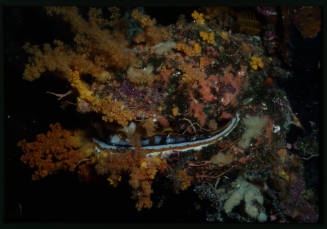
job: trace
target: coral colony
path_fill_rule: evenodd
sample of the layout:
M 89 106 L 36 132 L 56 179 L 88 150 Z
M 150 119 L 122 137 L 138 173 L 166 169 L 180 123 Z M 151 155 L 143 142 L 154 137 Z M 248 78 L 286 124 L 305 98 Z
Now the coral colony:
M 37 135 L 34 142 L 19 141 L 18 145 L 24 153 L 20 159 L 34 170 L 32 180 L 38 180 L 61 171 L 77 172 L 82 181 L 92 180 L 92 176 L 105 176 L 107 184 L 116 187 L 126 178 L 132 188 L 137 210 L 152 208 L 155 192 L 151 184 L 160 176 L 170 180 L 173 188 L 171 192 L 179 193 L 190 188 L 201 198 L 211 202 L 208 220 L 223 222 L 226 218 L 241 222 L 318 222 L 318 209 L 305 197 L 306 189 L 303 179 L 303 165 L 299 156 L 290 153 L 285 138 L 291 124 L 302 127 L 291 108 L 284 91 L 272 85 L 271 74 L 287 75 L 276 60 L 266 52 L 260 38 L 256 34 L 256 28 L 242 28 L 243 13 L 237 19 L 241 26 L 240 33 L 225 29 L 229 19 L 217 20 L 220 15 L 227 15 L 229 10 L 222 7 L 195 10 L 190 16 L 191 20 L 181 16 L 175 25 L 161 26 L 140 8 L 128 11 L 122 17 L 117 7 L 108 8 L 109 17 L 105 18 L 101 9 L 90 8 L 87 19 L 81 16 L 76 7 L 45 7 L 48 16 L 59 17 L 69 23 L 75 36 L 71 46 L 55 39 L 52 44 L 37 45 L 28 43 L 23 47 L 30 57 L 22 77 L 29 81 L 35 81 L 45 73 L 53 72 L 72 87 L 66 94 L 59 95 L 62 101 L 73 95 L 77 112 L 89 115 L 93 136 L 88 135 L 86 129 L 66 129 L 59 123 L 51 124 L 48 133 Z M 271 32 L 266 32 L 267 41 L 274 41 L 275 35 Z M 272 16 L 272 11 L 261 8 L 259 10 Z

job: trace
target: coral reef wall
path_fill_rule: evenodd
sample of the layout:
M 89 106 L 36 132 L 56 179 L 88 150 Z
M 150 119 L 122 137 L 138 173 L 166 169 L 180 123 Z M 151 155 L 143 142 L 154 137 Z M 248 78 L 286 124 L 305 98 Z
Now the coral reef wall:
M 55 220 L 48 215 L 59 215 L 62 219 L 79 220 L 79 213 L 91 220 L 165 220 L 233 222 L 317 223 L 319 217 L 318 188 L 307 181 L 308 174 L 314 172 L 306 165 L 319 157 L 319 126 L 311 120 L 312 136 L 290 140 L 289 135 L 294 130 L 306 133 L 308 123 L 294 111 L 293 100 L 282 87 L 296 77 L 291 49 L 286 45 L 292 43 L 294 36 L 286 27 L 293 23 L 301 38 L 318 39 L 321 24 L 319 15 L 309 17 L 313 27 L 308 28 L 300 17 L 308 15 L 304 9 L 319 13 L 319 8 L 265 7 L 212 7 L 190 8 L 179 11 L 175 8 L 164 8 L 176 13 L 176 20 L 163 20 L 157 8 L 121 8 L 45 7 L 32 10 L 36 19 L 45 18 L 24 39 L 7 26 L 14 13 L 18 15 L 14 22 L 18 28 L 35 23 L 27 9 L 11 9 L 5 19 L 6 27 L 10 32 L 6 41 L 6 60 L 8 64 L 6 71 L 7 98 L 21 88 L 26 97 L 7 104 L 7 117 L 8 145 L 12 145 L 17 155 L 11 154 L 9 147 L 7 158 L 15 164 L 8 171 L 18 168 L 19 173 L 7 175 L 8 187 L 14 187 L 13 180 L 18 179 L 29 186 L 28 192 L 39 189 L 33 200 L 16 199 L 13 193 L 7 204 L 11 209 L 8 218 L 12 220 L 38 220 L 37 211 L 41 218 Z M 51 191 L 55 200 L 42 204 L 54 209 L 41 213 L 30 206 L 42 190 L 46 191 L 58 189 L 58 195 Z M 83 212 L 70 206 L 82 206 L 84 202 L 93 211 L 97 203 L 108 205 L 108 212 Z M 55 214 L 57 208 L 67 208 L 54 202 L 63 203 L 68 202 L 69 208 Z M 78 191 L 74 204 L 68 199 Z M 22 122 L 22 129 L 13 129 Z M 27 116 L 20 120 L 18 113 Z M 54 25 L 51 31 L 44 28 Z M 69 209 L 76 213 L 72 218 Z M 17 77 L 10 79 L 11 72 Z

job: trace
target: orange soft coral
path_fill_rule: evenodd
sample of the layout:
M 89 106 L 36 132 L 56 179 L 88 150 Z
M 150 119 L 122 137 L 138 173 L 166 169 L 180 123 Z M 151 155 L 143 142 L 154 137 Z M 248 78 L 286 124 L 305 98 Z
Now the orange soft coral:
M 74 49 L 67 45 L 65 45 L 60 41 L 54 41 L 54 49 L 49 44 L 45 44 L 42 49 L 38 46 L 32 46 L 28 43 L 23 47 L 28 53 L 34 55 L 29 60 L 29 64 L 27 64 L 24 73 L 24 78 L 31 81 L 40 77 L 43 72 L 48 71 L 52 72 L 54 71 L 61 72 L 63 77 L 68 78 L 70 69 L 74 69 L 82 74 L 89 74 L 100 81 L 105 81 L 111 78 L 110 73 L 105 70 L 111 67 L 124 70 L 129 67 L 138 63 L 134 52 L 125 51 L 128 44 L 123 33 L 118 28 L 112 33 L 102 27 L 110 23 L 104 19 L 101 19 L 101 14 L 98 10 L 91 9 L 89 13 L 89 21 L 87 21 L 80 16 L 76 7 L 46 7 L 46 10 L 49 15 L 59 15 L 66 21 L 72 25 L 73 31 L 76 35 L 74 39 Z
M 41 74 L 47 71 L 53 72 L 56 71 L 61 72 L 63 77 L 68 80 L 70 76 L 70 72 L 71 68 L 78 69 L 80 73 L 85 74 L 89 74 L 103 81 L 109 79 L 110 77 L 109 73 L 105 71 L 103 67 L 98 65 L 91 60 L 86 57 L 86 55 L 80 54 L 74 51 L 69 47 L 65 45 L 60 41 L 55 40 L 53 43 L 55 47 L 53 48 L 48 44 L 44 44 L 42 49 L 38 46 L 31 46 L 28 42 L 23 47 L 27 53 L 34 55 L 29 58 L 29 64 L 27 64 L 25 68 L 23 77 L 27 80 L 32 81 L 39 78 Z
M 176 179 L 178 181 L 179 185 L 179 189 L 183 191 L 187 189 L 190 186 L 193 179 L 193 177 L 187 174 L 188 173 L 184 170 L 180 170 L 177 172 Z M 178 190 L 177 191 L 178 193 Z
M 146 136 L 151 136 L 155 135 L 156 125 L 156 124 L 153 120 L 152 118 L 148 118 L 148 120 L 147 118 L 143 124 L 144 129 L 145 127 L 146 132 Z
M 135 43 L 145 42 L 150 46 L 152 46 L 162 41 L 163 40 L 167 39 L 172 36 L 171 35 L 170 31 L 167 29 L 168 28 L 155 26 L 156 22 L 156 20 L 155 19 L 151 19 L 150 16 L 141 13 L 139 10 L 135 9 L 136 10 L 133 10 L 131 15 L 134 20 L 137 21 L 144 30 L 143 32 L 137 35 L 134 39 Z
M 152 202 L 150 197 L 152 192 L 151 186 L 154 179 L 157 173 L 161 171 L 162 172 L 166 169 L 167 165 L 166 160 L 161 160 L 159 155 L 151 159 L 150 158 L 146 158 L 140 162 L 140 166 L 134 169 L 132 173 L 131 172 L 131 177 L 129 181 L 130 185 L 134 188 L 134 198 L 138 199 L 136 206 L 137 209 L 140 210 L 143 208 L 152 208 Z
M 28 164 L 31 168 L 35 168 L 36 170 L 32 176 L 32 179 L 35 180 L 42 178 L 50 174 L 52 174 L 60 170 L 74 171 L 78 162 L 84 158 L 87 157 L 90 152 L 89 150 L 83 151 L 81 148 L 80 134 L 77 132 L 72 133 L 71 131 L 63 129 L 59 123 L 49 125 L 51 130 L 44 134 L 37 134 L 36 141 L 27 143 L 25 139 L 18 142 L 18 146 L 24 151 L 24 155 L 21 156 L 21 160 L 26 164 Z
M 128 151 L 124 153 L 120 154 L 112 154 L 111 152 L 107 152 L 103 153 L 98 156 L 98 162 L 96 166 L 96 169 L 99 174 L 109 174 L 107 181 L 116 188 L 122 178 L 122 174 L 127 172 L 130 176 L 129 183 L 133 189 L 133 198 L 137 200 L 136 207 L 139 211 L 143 208 L 151 208 L 152 206 L 151 195 L 153 191 L 151 185 L 156 176 L 158 172 L 163 172 L 167 169 L 167 164 L 166 160 L 160 159 L 161 155 L 151 158 L 145 157 L 145 154 L 138 148 L 134 151 Z
M 156 24 L 156 20 L 155 19 L 151 19 L 150 16 L 143 14 L 137 9 L 136 9 L 134 10 L 133 10 L 131 15 L 133 19 L 137 21 L 141 26 L 143 28 L 148 26 L 150 27 L 155 25 Z
M 117 101 L 113 101 L 110 96 L 109 96 L 104 99 L 99 99 L 94 102 L 93 103 L 93 109 L 98 113 L 102 114 L 102 119 L 106 122 L 112 122 L 117 121 L 117 123 L 123 126 L 126 126 L 131 119 L 132 121 L 132 112 L 125 107 L 122 102 Z

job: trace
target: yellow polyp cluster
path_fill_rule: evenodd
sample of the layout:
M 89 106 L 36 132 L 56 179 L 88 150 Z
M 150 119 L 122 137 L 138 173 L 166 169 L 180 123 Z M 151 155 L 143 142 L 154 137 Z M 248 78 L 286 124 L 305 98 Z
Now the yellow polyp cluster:
M 140 165 L 141 168 L 147 168 L 147 162 L 146 161 L 142 161 Z
M 203 17 L 203 14 L 198 12 L 195 10 L 192 14 L 193 19 L 195 20 L 196 24 L 204 24 L 205 21 Z
M 194 43 L 193 48 L 192 48 L 186 44 L 184 43 L 177 43 L 175 47 L 175 49 L 184 53 L 188 56 L 192 56 L 200 54 L 202 50 L 201 46 L 197 43 Z
M 289 176 L 286 172 L 287 171 L 283 170 L 280 172 L 280 176 L 284 178 L 288 181 L 290 177 Z
M 192 54 L 195 55 L 196 55 L 200 54 L 202 50 L 200 45 L 197 43 L 196 42 L 193 46 Z
M 200 63 L 200 67 L 203 68 L 205 64 L 205 58 L 204 57 L 200 57 L 200 61 L 199 59 Z
M 114 185 L 114 181 L 110 178 L 107 178 L 107 181 L 111 184 L 109 185 Z
M 80 80 L 80 76 L 78 71 L 71 71 L 71 79 L 70 77 L 71 86 L 77 89 L 80 95 L 80 98 L 87 101 L 91 103 L 95 100 L 95 97 L 93 96 L 93 92 L 87 88 L 87 84 L 83 82 Z
M 263 68 L 264 65 L 261 58 L 259 57 L 258 57 L 255 56 L 251 57 L 250 65 L 253 70 L 258 70 L 259 68 Z
M 180 170 L 177 172 L 176 179 L 179 181 L 180 185 L 179 189 L 183 191 L 187 189 L 190 186 L 193 179 L 193 177 L 188 175 L 186 171 L 184 170 Z M 178 190 L 177 191 L 178 193 Z
M 228 33 L 225 31 L 223 31 L 220 35 L 221 38 L 225 40 L 229 39 L 228 38 Z
M 126 126 L 131 119 L 132 121 L 132 112 L 124 106 L 122 102 L 117 101 L 113 101 L 110 96 L 109 96 L 104 99 L 98 100 L 93 100 L 98 102 L 96 103 L 92 103 L 93 107 L 94 111 L 95 111 L 102 114 L 102 119 L 106 122 L 112 122 L 116 121 L 119 125 Z
M 123 177 L 119 176 L 114 179 L 110 178 L 111 177 L 107 178 L 107 180 L 111 186 L 112 184 L 113 187 L 117 187 L 122 178 Z
M 215 39 L 214 32 L 206 33 L 208 32 L 200 31 L 200 37 L 205 41 L 210 44 L 213 44 L 211 45 L 215 44 Z
M 179 113 L 179 108 L 175 106 L 175 107 L 172 108 L 172 112 L 173 116 L 177 116 L 181 113 Z
M 183 52 L 188 56 L 192 56 L 193 52 L 192 48 L 187 45 L 188 44 L 182 43 L 177 43 L 175 47 L 176 50 Z
M 201 69 L 196 68 L 192 68 L 192 66 L 185 64 L 180 64 L 178 68 L 182 71 L 184 72 L 182 76 L 182 81 L 184 81 L 186 83 L 194 83 L 195 81 L 199 81 L 205 77 L 207 75 L 203 72 L 199 70 Z
M 112 76 L 111 76 L 109 72 L 105 71 L 104 71 L 100 73 L 96 73 L 95 72 L 94 77 L 101 82 L 105 82 L 111 79 Z
M 131 15 L 133 19 L 139 22 L 143 28 L 147 26 L 151 26 L 150 27 L 155 25 L 156 21 L 155 19 L 151 19 L 150 16 L 142 14 L 139 10 L 133 10 Z

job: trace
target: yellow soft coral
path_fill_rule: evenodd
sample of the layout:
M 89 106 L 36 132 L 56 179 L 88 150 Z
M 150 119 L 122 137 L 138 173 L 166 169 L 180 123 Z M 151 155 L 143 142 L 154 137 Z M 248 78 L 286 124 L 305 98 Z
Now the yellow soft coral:
M 192 54 L 192 48 L 186 44 L 184 43 L 179 42 L 179 43 L 176 44 L 175 48 L 176 50 L 184 52 L 187 56 L 192 56 L 193 52 Z
M 258 70 L 258 68 L 263 68 L 264 65 L 261 58 L 259 57 L 253 56 L 252 58 L 251 56 L 250 64 L 251 68 L 255 70 Z
M 220 35 L 221 38 L 225 40 L 229 39 L 228 38 L 228 33 L 225 31 L 223 31 Z
M 172 113 L 174 117 L 175 115 L 175 117 L 179 115 L 180 115 L 179 110 L 180 109 L 176 106 L 175 105 L 172 109 Z
M 81 81 L 80 76 L 78 71 L 70 71 L 71 75 L 70 73 L 71 77 L 70 78 L 71 86 L 77 89 L 80 95 L 80 98 L 87 101 L 91 103 L 94 102 L 95 98 L 92 91 L 88 89 L 87 84 Z
M 201 50 L 201 46 L 197 43 L 194 43 L 193 46 L 193 48 L 184 43 L 182 43 L 180 42 L 176 44 L 175 48 L 176 50 L 184 52 L 187 56 L 192 56 L 200 54 L 202 49 Z
M 214 32 L 206 33 L 208 32 L 200 31 L 200 37 L 205 41 L 208 43 L 213 45 L 214 43 L 215 45 L 215 37 Z
M 287 171 L 284 170 L 280 171 L 280 176 L 287 180 L 288 182 L 290 178 L 289 175 L 285 172 Z
M 198 12 L 195 10 L 192 14 L 193 19 L 195 20 L 196 24 L 204 24 L 205 21 L 203 17 L 203 14 Z
M 132 11 L 131 17 L 139 23 L 140 23 L 140 24 L 142 28 L 149 26 L 154 26 L 156 24 L 156 20 L 155 19 L 151 19 L 150 16 L 143 14 L 137 9 L 136 9 Z
M 201 53 L 201 49 L 202 50 L 200 45 L 198 43 L 194 43 L 192 53 L 193 55 L 197 55 Z
M 182 81 L 184 81 L 186 83 L 194 83 L 194 82 L 202 80 L 206 75 L 205 73 L 201 71 L 202 70 L 198 68 L 194 68 L 190 65 L 185 64 L 181 64 L 178 68 L 184 72 L 184 74 L 182 76 Z

